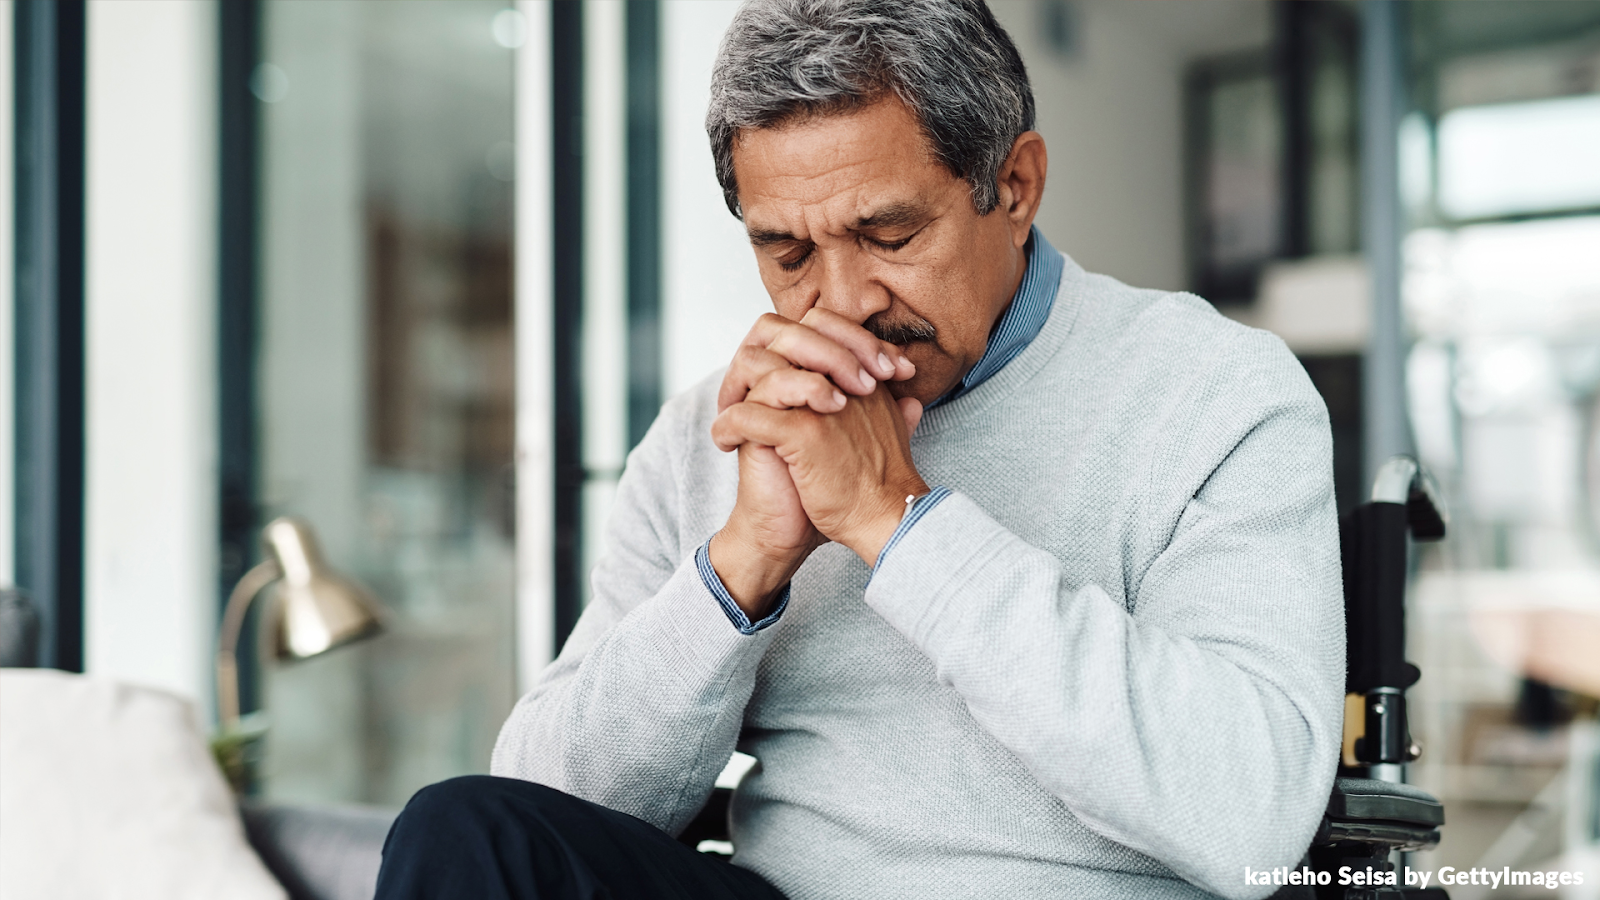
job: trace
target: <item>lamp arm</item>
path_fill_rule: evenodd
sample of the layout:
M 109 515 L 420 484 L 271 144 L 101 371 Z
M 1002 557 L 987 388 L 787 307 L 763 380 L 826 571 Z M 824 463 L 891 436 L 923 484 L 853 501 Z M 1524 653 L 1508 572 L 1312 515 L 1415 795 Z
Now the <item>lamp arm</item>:
M 240 718 L 239 699 L 239 686 L 236 651 L 245 617 L 253 600 L 263 588 L 281 576 L 277 562 L 269 558 L 250 569 L 242 576 L 231 592 L 222 620 L 216 659 L 217 695 L 219 714 L 219 732 L 226 733 L 237 727 Z

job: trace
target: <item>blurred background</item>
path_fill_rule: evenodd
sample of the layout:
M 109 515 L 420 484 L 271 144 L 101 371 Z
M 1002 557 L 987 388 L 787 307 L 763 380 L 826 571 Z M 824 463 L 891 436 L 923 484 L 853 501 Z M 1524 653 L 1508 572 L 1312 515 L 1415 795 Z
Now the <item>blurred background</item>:
M 268 712 L 249 790 L 272 800 L 400 805 L 424 783 L 486 769 L 498 725 L 577 619 L 620 467 L 664 400 L 719 368 L 767 302 L 740 225 L 723 206 L 702 127 L 711 62 L 736 3 L 707 0 L 4 0 L 0 15 L 0 355 L 0 582 L 22 588 L 42 614 L 42 665 L 168 688 L 213 716 L 218 622 L 230 589 L 262 556 L 260 528 L 281 514 L 313 525 L 330 563 L 367 586 L 387 610 L 383 635 L 300 663 L 274 664 L 249 626 L 240 649 L 244 709 Z M 1600 745 L 1594 721 L 1600 686 L 1600 1 L 1000 0 L 991 4 L 1026 59 L 1052 164 L 1040 228 L 1079 264 L 1138 286 L 1198 292 L 1227 315 L 1280 334 L 1299 356 L 1330 407 L 1340 509 L 1359 503 L 1389 453 L 1415 452 L 1437 477 L 1452 511 L 1452 537 L 1417 554 L 1409 603 L 1411 658 L 1425 674 L 1411 693 L 1412 731 L 1425 752 L 1408 774 L 1449 808 L 1442 846 L 1413 866 L 1586 869 L 1589 884 L 1569 896 L 1600 897 Z

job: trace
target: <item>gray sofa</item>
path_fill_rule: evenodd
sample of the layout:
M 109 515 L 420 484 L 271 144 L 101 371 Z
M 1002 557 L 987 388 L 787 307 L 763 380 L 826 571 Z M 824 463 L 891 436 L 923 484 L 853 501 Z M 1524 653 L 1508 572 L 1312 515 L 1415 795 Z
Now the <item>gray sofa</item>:
M 372 900 L 385 836 L 396 815 L 394 811 L 364 807 L 317 807 L 265 804 L 245 800 L 240 809 L 249 840 L 269 869 L 289 893 L 291 900 Z

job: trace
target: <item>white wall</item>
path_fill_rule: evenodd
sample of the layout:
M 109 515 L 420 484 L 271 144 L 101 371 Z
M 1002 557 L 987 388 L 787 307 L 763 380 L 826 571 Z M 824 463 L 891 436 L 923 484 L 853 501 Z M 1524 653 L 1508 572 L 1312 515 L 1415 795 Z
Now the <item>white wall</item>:
M 711 71 L 720 39 L 739 4 L 733 0 L 668 0 L 662 4 L 662 162 L 663 336 L 666 397 L 681 392 L 715 369 L 725 366 L 755 319 L 772 308 L 742 226 L 727 210 L 718 185 L 703 123 L 708 103 Z
M 208 0 L 91 0 L 88 7 L 86 308 L 87 332 L 86 670 L 91 674 L 163 687 L 199 700 L 202 714 L 209 712 L 211 658 L 216 611 L 214 278 L 216 147 L 215 109 L 216 5 Z
M 1182 199 L 1182 122 L 1180 64 L 1153 34 L 1138 28 L 1107 4 L 1078 4 L 1076 21 L 1080 43 L 1076 54 L 1064 59 L 1053 56 L 1041 41 L 1036 3 L 994 3 L 997 16 L 1018 44 L 1030 72 L 1038 111 L 1038 129 L 1045 139 L 1050 163 L 1045 197 L 1036 222 L 1053 244 L 1085 267 L 1143 287 L 1178 289 L 1184 286 Z
M 13 138 L 13 41 L 12 37 L 13 9 L 11 0 L 0 0 L 0 585 L 9 585 L 15 582 L 14 549 L 14 368 L 13 225 L 12 160 Z
M 1183 3 L 1129 3 L 1124 0 L 1073 3 L 1076 50 L 1061 57 L 1044 43 L 1039 1 L 1003 0 L 990 4 L 1024 57 L 1036 98 L 1038 129 L 1045 139 L 1050 163 L 1046 192 L 1037 223 L 1053 244 L 1087 269 L 1111 275 L 1139 287 L 1182 290 L 1186 285 L 1183 215 L 1183 72 L 1193 56 L 1259 46 L 1267 41 L 1267 4 L 1258 0 L 1187 0 Z

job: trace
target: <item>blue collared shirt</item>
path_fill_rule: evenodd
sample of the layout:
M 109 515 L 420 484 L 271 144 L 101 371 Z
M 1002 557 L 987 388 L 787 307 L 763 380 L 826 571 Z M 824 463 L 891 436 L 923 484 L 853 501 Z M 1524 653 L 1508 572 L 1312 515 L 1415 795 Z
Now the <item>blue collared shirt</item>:
M 1035 338 L 1049 317 L 1065 267 L 1065 258 L 1043 237 L 1036 225 L 1031 231 L 1028 246 L 1028 265 L 1012 301 L 989 336 L 984 353 L 954 388 L 928 405 L 930 409 L 958 399 L 998 372 L 1019 355 Z M 709 539 L 696 553 L 697 568 L 705 585 L 717 600 L 732 623 L 742 634 L 752 634 L 771 625 L 779 619 L 789 599 L 789 585 L 784 587 L 778 603 L 770 614 L 754 624 L 732 598 L 709 562 Z M 874 571 L 915 524 L 951 493 L 947 487 L 939 486 L 908 504 L 900 524 L 880 552 Z
M 1026 348 L 1039 333 L 1049 316 L 1065 267 L 1065 259 L 1043 236 L 1035 225 L 1031 230 L 1028 248 L 1029 260 L 1027 268 L 1012 301 L 991 333 L 984 354 L 955 387 L 928 406 L 933 408 L 961 397 L 1002 369 Z

